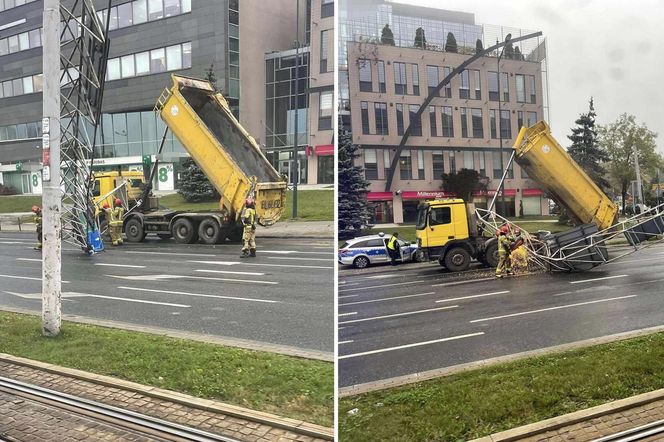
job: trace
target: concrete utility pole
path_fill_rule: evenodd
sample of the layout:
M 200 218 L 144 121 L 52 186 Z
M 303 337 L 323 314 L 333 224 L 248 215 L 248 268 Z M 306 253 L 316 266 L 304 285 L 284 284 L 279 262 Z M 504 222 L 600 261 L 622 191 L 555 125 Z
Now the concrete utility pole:
M 638 204 L 643 204 L 643 198 L 642 185 L 640 171 L 640 167 L 638 157 L 638 152 L 636 146 L 637 145 L 633 145 L 633 152 L 635 163 L 636 180 L 638 200 Z
M 300 47 L 299 34 L 299 9 L 300 1 L 296 0 L 296 49 L 295 82 L 295 110 L 294 133 L 293 162 L 293 204 L 292 217 L 297 219 L 297 190 L 299 174 L 298 134 L 298 119 L 299 101 L 298 97 L 299 91 L 299 81 L 300 59 L 299 51 Z
M 61 317 L 61 203 L 60 176 L 60 0 L 44 0 L 43 25 L 43 117 L 42 126 L 43 138 L 42 142 L 43 156 L 43 194 L 42 198 L 43 214 L 43 231 L 42 300 L 42 331 L 44 335 L 54 337 L 60 333 Z

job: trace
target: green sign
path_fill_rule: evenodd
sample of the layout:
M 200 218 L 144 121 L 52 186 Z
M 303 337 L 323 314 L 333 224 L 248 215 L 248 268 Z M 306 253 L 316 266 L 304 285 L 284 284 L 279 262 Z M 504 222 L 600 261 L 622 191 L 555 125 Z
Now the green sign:
M 148 169 L 151 167 L 152 163 L 151 155 L 144 155 L 142 158 L 142 163 L 144 168 Z
M 167 168 L 163 167 L 162 167 L 160 168 L 159 169 L 158 178 L 160 182 L 166 182 L 168 179 L 168 172 Z
M 22 164 L 23 163 L 20 162 L 16 163 L 16 171 L 22 171 Z

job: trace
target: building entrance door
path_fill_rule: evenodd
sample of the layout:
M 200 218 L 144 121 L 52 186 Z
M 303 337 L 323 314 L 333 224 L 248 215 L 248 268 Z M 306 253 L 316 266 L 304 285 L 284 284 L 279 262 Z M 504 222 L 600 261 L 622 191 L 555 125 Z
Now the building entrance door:
M 22 192 L 24 194 L 28 194 L 32 193 L 31 185 L 30 180 L 30 174 L 21 174 L 21 178 Z

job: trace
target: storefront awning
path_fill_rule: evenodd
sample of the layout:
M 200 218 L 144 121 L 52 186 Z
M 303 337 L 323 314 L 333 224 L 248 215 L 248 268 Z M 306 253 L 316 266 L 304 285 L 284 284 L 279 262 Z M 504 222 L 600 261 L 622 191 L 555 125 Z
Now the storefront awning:
M 434 199 L 452 198 L 456 196 L 453 193 L 444 191 L 404 191 L 401 195 L 403 200 L 411 200 Z
M 513 197 L 516 196 L 516 189 L 503 189 L 503 196 L 509 197 Z M 496 194 L 496 190 L 494 189 L 492 190 L 488 190 L 486 195 L 491 197 Z
M 544 192 L 540 189 L 523 189 L 522 194 L 523 197 L 525 197 L 540 196 L 544 194 Z
M 315 146 L 315 151 L 316 155 L 321 156 L 329 156 L 334 155 L 334 147 L 333 143 L 328 145 L 323 145 Z
M 367 200 L 370 201 L 390 201 L 394 198 L 392 192 L 368 192 L 367 196 Z

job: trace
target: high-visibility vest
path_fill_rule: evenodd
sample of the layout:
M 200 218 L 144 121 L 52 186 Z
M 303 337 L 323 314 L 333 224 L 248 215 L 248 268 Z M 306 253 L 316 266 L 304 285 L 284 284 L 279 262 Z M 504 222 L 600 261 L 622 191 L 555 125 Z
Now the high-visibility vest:
M 396 250 L 396 243 L 398 239 L 396 236 L 392 236 L 388 242 L 388 246 L 387 244 L 388 249 L 392 250 Z
M 256 213 L 255 209 L 251 208 L 245 208 L 245 210 L 243 218 L 243 224 L 246 226 L 253 226 L 255 222 Z
M 109 225 L 113 226 L 122 225 L 123 222 L 124 208 L 120 207 L 116 207 L 115 209 L 111 210 L 109 210 Z
M 499 246 L 499 253 L 509 253 L 511 252 L 510 239 L 505 235 L 501 235 L 498 240 Z

